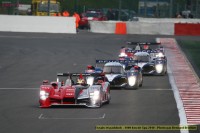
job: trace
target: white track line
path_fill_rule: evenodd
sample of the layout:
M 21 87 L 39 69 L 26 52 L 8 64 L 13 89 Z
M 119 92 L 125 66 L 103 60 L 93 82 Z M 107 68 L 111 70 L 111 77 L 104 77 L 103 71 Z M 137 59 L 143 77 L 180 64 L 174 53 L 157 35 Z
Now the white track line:
M 0 90 L 39 90 L 39 86 L 38 88 L 0 88 Z
M 36 37 L 24 36 L 5 36 L 1 35 L 0 38 L 21 38 L 19 39 L 23 38 L 21 39 L 26 38 L 27 39 L 28 38 L 32 39 L 36 38 L 37 39 L 38 38 L 43 39 L 47 39 L 48 37 L 43 36 L 45 37 L 40 37 L 34 36 Z M 63 38 L 61 37 L 55 37 L 58 38 Z
M 106 115 L 105 112 L 102 116 L 98 117 L 90 117 L 92 118 L 88 117 L 73 117 L 75 118 L 71 117 L 47 117 L 42 114 L 39 115 L 38 119 L 43 120 L 49 120 L 47 119 L 54 120 L 69 120 L 67 119 L 76 120 L 93 120 L 104 119 Z
M 143 89 L 137 89 L 140 91 L 172 91 L 172 89 L 145 89 L 141 88 Z

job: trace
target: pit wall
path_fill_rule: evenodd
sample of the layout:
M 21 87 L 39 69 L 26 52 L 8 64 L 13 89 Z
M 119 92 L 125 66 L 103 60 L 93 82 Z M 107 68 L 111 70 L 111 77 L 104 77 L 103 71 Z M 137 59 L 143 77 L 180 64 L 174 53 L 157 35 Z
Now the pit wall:
M 198 35 L 196 36 L 200 35 L 200 19 L 163 19 L 143 18 L 139 18 L 139 21 L 129 21 L 125 22 L 121 21 L 92 21 L 90 22 L 91 28 L 91 32 L 98 33 L 105 33 L 124 34 L 138 34 L 165 35 Z
M 76 33 L 75 23 L 75 19 L 74 17 L 70 17 L 46 16 L 29 16 L 11 15 L 0 15 L 0 31 L 19 32 L 34 32 L 53 33 Z

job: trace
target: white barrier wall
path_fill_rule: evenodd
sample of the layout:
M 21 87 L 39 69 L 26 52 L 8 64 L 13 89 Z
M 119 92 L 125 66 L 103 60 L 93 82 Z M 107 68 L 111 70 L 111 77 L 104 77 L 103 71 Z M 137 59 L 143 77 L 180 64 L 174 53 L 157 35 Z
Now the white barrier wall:
M 10 15 L 0 15 L 0 31 L 4 31 L 19 32 L 34 32 L 53 33 L 76 33 L 75 20 L 75 18 L 74 17 L 70 17 L 46 16 L 28 16 Z
M 115 33 L 115 27 L 116 21 L 92 21 L 88 22 L 90 23 L 91 30 L 92 32 L 101 33 Z
M 152 23 L 140 22 L 133 22 L 135 21 L 131 22 L 131 21 L 126 23 L 127 25 L 127 34 L 150 34 L 165 35 L 174 35 L 174 23 L 168 22 L 170 23 L 162 23 L 156 22 Z
M 169 23 L 167 22 L 176 23 L 200 23 L 200 19 L 192 19 L 178 18 L 139 18 L 139 21 L 141 22 L 145 22 L 152 23 L 157 22 L 164 23 L 162 22 Z
M 153 18 L 139 18 L 139 21 L 125 21 L 126 25 L 127 29 L 126 27 L 127 34 L 148 34 L 167 35 L 174 35 L 174 24 L 177 23 L 200 23 L 200 19 L 177 19 L 171 18 L 173 19 L 167 18 L 161 18 L 157 19 Z M 115 33 L 116 23 L 119 21 L 91 21 L 91 32 L 100 33 Z

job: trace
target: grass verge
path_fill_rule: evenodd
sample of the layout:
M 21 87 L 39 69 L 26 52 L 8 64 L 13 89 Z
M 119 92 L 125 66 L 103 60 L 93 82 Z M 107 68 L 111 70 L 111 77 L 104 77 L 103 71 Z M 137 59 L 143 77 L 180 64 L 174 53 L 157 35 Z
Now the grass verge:
M 184 53 L 185 53 L 188 59 L 192 65 L 198 76 L 200 77 L 200 41 L 179 41 L 179 45 Z

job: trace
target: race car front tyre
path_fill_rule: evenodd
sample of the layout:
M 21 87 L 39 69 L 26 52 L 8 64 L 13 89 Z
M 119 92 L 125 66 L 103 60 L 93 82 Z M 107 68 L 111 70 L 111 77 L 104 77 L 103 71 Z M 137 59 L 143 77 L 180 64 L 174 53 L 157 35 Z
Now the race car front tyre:
M 142 78 L 140 83 L 139 86 L 140 87 L 142 87 L 143 83 L 143 78 Z
M 111 99 L 110 93 L 108 93 L 107 98 L 107 102 L 105 103 L 109 104 Z

